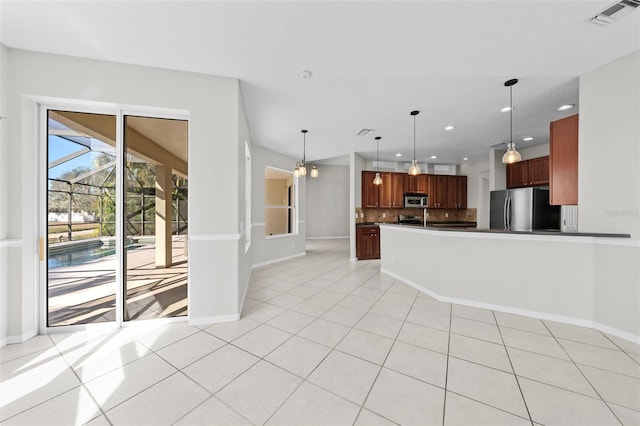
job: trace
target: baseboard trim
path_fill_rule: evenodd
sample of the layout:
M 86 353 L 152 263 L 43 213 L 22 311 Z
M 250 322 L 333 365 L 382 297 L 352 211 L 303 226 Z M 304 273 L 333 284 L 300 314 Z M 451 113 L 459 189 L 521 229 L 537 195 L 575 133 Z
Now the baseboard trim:
M 2 340 L 3 344 L 0 345 L 1 346 L 3 346 L 7 344 L 16 344 L 23 343 L 37 335 L 37 331 L 35 330 L 30 330 L 18 336 L 8 336 Z
M 284 261 L 300 257 L 306 256 L 306 251 L 304 252 L 288 256 L 263 262 L 257 263 L 253 265 L 252 264 L 252 269 L 256 269 L 259 268 Z
M 629 341 L 640 344 L 640 336 L 609 326 L 594 321 L 571 317 L 517 308 L 458 298 L 443 296 L 421 286 L 414 282 L 386 269 L 381 267 L 381 272 L 401 281 L 410 286 L 430 296 L 439 301 L 450 303 L 491 310 L 534 318 L 542 320 L 547 320 L 577 326 L 592 328 Z
M 236 321 L 240 319 L 240 313 L 225 315 L 216 316 L 199 318 L 191 319 L 189 320 L 188 324 L 194 326 L 211 324 Z
M 312 237 L 314 236 L 309 236 L 305 239 L 312 240 L 320 240 L 339 239 L 348 239 L 351 237 L 347 236 L 320 236 Z

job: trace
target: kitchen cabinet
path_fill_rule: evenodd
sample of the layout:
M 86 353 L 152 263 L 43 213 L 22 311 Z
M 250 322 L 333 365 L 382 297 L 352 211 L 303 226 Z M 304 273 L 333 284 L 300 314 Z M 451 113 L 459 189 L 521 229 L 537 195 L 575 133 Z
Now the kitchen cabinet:
M 362 171 L 362 192 L 361 196 L 362 204 L 362 208 L 378 208 L 379 198 L 379 194 L 380 190 L 379 186 L 373 184 L 376 172 L 368 171 Z
M 446 176 L 447 180 L 447 199 L 446 208 L 467 208 L 467 176 Z
M 404 192 L 417 193 L 427 193 L 427 189 L 428 174 L 421 174 L 413 176 L 403 173 L 400 175 L 404 176 Z
M 380 231 L 378 226 L 372 225 L 356 226 L 356 256 L 359 260 L 370 259 L 380 259 Z
M 507 165 L 507 189 L 523 187 L 549 185 L 549 156 L 544 156 Z
M 379 208 L 404 208 L 404 174 L 388 172 L 383 172 L 381 176 L 383 182 L 379 189 L 379 200 L 378 204 Z
M 378 186 L 373 184 L 376 172 L 374 171 L 362 171 L 362 194 L 361 199 L 363 208 L 404 208 L 404 173 L 381 172 L 382 184 Z
M 579 117 L 577 114 L 550 123 L 550 143 L 549 172 L 550 204 L 555 205 L 577 205 L 578 201 L 578 129 Z

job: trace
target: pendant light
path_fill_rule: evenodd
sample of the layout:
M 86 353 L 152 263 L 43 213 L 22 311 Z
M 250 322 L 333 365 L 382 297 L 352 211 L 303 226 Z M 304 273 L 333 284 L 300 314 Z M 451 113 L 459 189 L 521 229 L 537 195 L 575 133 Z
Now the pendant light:
M 304 129 L 300 131 L 303 133 L 303 157 L 302 162 L 297 162 L 293 173 L 295 177 L 302 176 L 307 176 L 307 170 L 308 166 L 306 163 L 306 134 L 309 131 Z M 319 175 L 319 171 L 315 163 L 311 164 L 310 176 L 313 178 L 317 178 Z
M 416 134 L 415 127 L 415 118 L 418 113 L 419 115 L 419 111 L 415 110 L 417 111 L 411 111 L 410 115 L 413 116 L 413 159 L 412 164 L 408 171 L 408 174 L 413 176 L 417 175 L 421 173 L 421 170 L 417 163 L 416 158 L 416 143 L 415 132 Z
M 373 182 L 374 185 L 381 185 L 383 181 L 382 180 L 379 171 L 379 142 L 381 138 L 382 137 L 378 136 L 376 137 L 375 137 L 377 149 L 376 162 L 376 174 L 374 179 Z
M 512 89 L 514 85 L 518 83 L 518 79 L 510 79 L 504 83 L 504 86 L 509 87 L 510 93 L 510 137 L 509 142 L 507 146 L 507 151 L 504 155 L 502 159 L 502 163 L 509 164 L 521 161 L 521 156 L 519 152 L 515 149 L 515 144 L 513 141 L 513 104 Z
M 294 171 L 294 175 L 297 176 L 306 176 L 307 172 L 306 163 L 305 165 L 306 149 L 306 133 L 309 131 L 304 129 L 300 131 L 303 133 L 303 157 L 302 162 L 300 162 L 296 163 L 296 167 Z

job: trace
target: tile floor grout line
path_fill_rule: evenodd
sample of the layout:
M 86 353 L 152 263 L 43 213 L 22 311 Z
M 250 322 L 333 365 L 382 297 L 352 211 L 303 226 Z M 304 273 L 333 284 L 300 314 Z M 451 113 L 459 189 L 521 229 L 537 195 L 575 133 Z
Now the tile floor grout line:
M 322 363 L 336 348 L 340 343 L 350 332 L 354 328 L 355 324 L 350 329 L 334 346 L 312 370 L 308 374 L 306 378 L 302 378 L 301 382 L 293 390 L 271 414 L 265 421 L 264 424 L 265 424 L 282 408 L 291 397 L 304 383 L 308 383 L 315 386 L 319 386 L 307 380 L 313 373 Z M 286 372 L 291 374 L 290 372 L 282 367 L 276 365 L 269 361 L 265 359 L 268 355 L 278 349 L 278 347 L 282 346 L 286 341 L 280 345 L 276 348 L 275 348 L 267 354 L 261 359 L 264 361 L 275 366 L 276 367 Z M 352 292 L 347 295 L 334 304 L 331 308 L 320 315 L 324 315 L 327 312 L 332 309 L 340 303 L 345 298 L 352 293 Z M 302 329 L 297 332 L 299 332 L 303 330 L 318 319 L 321 319 L 321 316 L 317 316 L 314 321 L 310 323 Z M 332 392 L 327 390 L 329 392 L 336 396 L 337 396 L 351 403 L 351 401 Z M 287 341 L 297 335 L 297 333 L 291 336 Z M 299 376 L 293 374 L 297 377 L 301 377 Z M 323 389 L 325 388 L 319 387 Z M 305 299 L 308 300 L 309 298 Z M 309 296 L 312 297 L 314 296 Z M 304 302 L 299 302 L 302 303 Z M 280 315 L 280 314 L 275 317 Z M 273 319 L 276 317 L 272 318 Z M 340 324 L 343 325 L 345 324 Z M 357 415 L 356 418 L 357 420 Z
M 79 377 L 60 351 L 50 335 L 46 335 L 54 346 L 43 349 L 43 350 L 31 352 L 15 359 L 9 361 L 13 361 L 21 358 L 24 356 L 32 355 L 41 352 L 45 352 L 49 350 L 54 349 L 58 355 L 64 362 L 78 380 L 79 384 L 78 385 L 54 395 L 49 398 L 31 406 L 2 420 L 0 423 L 3 423 L 24 413 L 42 405 L 71 391 L 81 388 L 85 389 L 100 411 L 100 413 L 88 421 L 91 421 L 103 415 L 106 419 L 106 414 L 102 409 L 93 396 L 84 385 L 84 382 Z M 112 424 L 108 419 L 107 417 L 107 421 Z
M 637 364 L 640 365 L 640 361 L 639 361 L 632 356 L 630 355 L 632 354 L 625 350 L 619 345 L 609 337 L 610 336 L 603 332 L 599 332 L 607 339 L 621 351 L 623 352 Z
M 446 410 L 446 406 L 448 378 L 449 361 L 451 356 L 450 353 L 451 334 L 451 329 L 453 313 L 453 304 L 450 304 L 449 328 L 448 332 L 446 360 L 445 378 L 444 391 L 443 407 L 442 418 L 442 426 L 445 426 Z
M 114 425 L 113 424 L 107 415 L 101 404 L 100 405 L 94 396 L 86 386 L 84 381 L 77 373 L 71 364 L 69 363 L 64 355 L 57 346 L 57 345 L 53 340 L 50 335 L 47 335 L 53 344 L 55 349 L 68 367 L 76 377 L 80 383 L 80 387 L 84 389 L 98 408 L 101 414 L 107 421 L 110 425 Z M 101 416 L 99 415 L 88 421 L 91 421 Z
M 497 326 L 500 337 L 502 341 L 502 345 L 507 355 L 507 358 L 511 367 L 513 375 L 515 379 L 520 392 L 521 397 L 528 415 L 532 426 L 533 426 L 533 422 L 531 414 L 519 380 L 518 381 L 518 376 L 515 371 L 512 361 L 503 337 L 502 332 L 499 326 Z M 494 317 L 497 324 L 497 320 L 495 317 L 495 312 L 491 311 Z
M 604 399 L 600 393 L 587 377 L 579 366 L 571 356 L 564 346 L 559 342 L 557 337 L 553 333 L 547 325 L 543 320 L 543 324 L 552 335 L 557 344 L 560 346 L 567 356 L 587 382 L 592 388 L 598 397 L 605 405 L 608 409 L 613 415 L 616 420 L 623 426 L 623 423 L 618 417 L 614 411 Z
M 366 395 L 360 406 L 360 408 L 353 422 L 352 426 L 355 426 L 355 423 L 360 416 L 373 389 L 383 369 L 388 357 L 396 343 L 399 335 L 403 327 L 406 322 L 406 320 L 414 306 L 417 299 L 420 293 L 417 290 L 412 301 L 411 305 L 404 316 L 402 323 L 397 332 L 392 344 L 386 354 L 384 359 L 380 365 L 380 367 L 376 376 L 372 382 Z M 385 295 L 389 292 L 388 288 L 380 297 L 378 301 Z M 394 280 L 389 288 L 394 285 L 392 284 L 398 280 Z M 381 414 L 375 413 L 377 415 Z M 382 417 L 386 419 L 383 415 Z

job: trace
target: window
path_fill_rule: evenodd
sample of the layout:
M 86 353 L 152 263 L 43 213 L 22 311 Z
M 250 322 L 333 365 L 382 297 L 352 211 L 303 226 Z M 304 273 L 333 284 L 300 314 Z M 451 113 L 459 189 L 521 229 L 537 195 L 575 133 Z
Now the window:
M 297 232 L 296 213 L 295 208 L 296 192 L 294 182 L 294 177 L 292 172 L 266 166 L 265 171 L 265 236 L 272 236 L 293 234 Z

